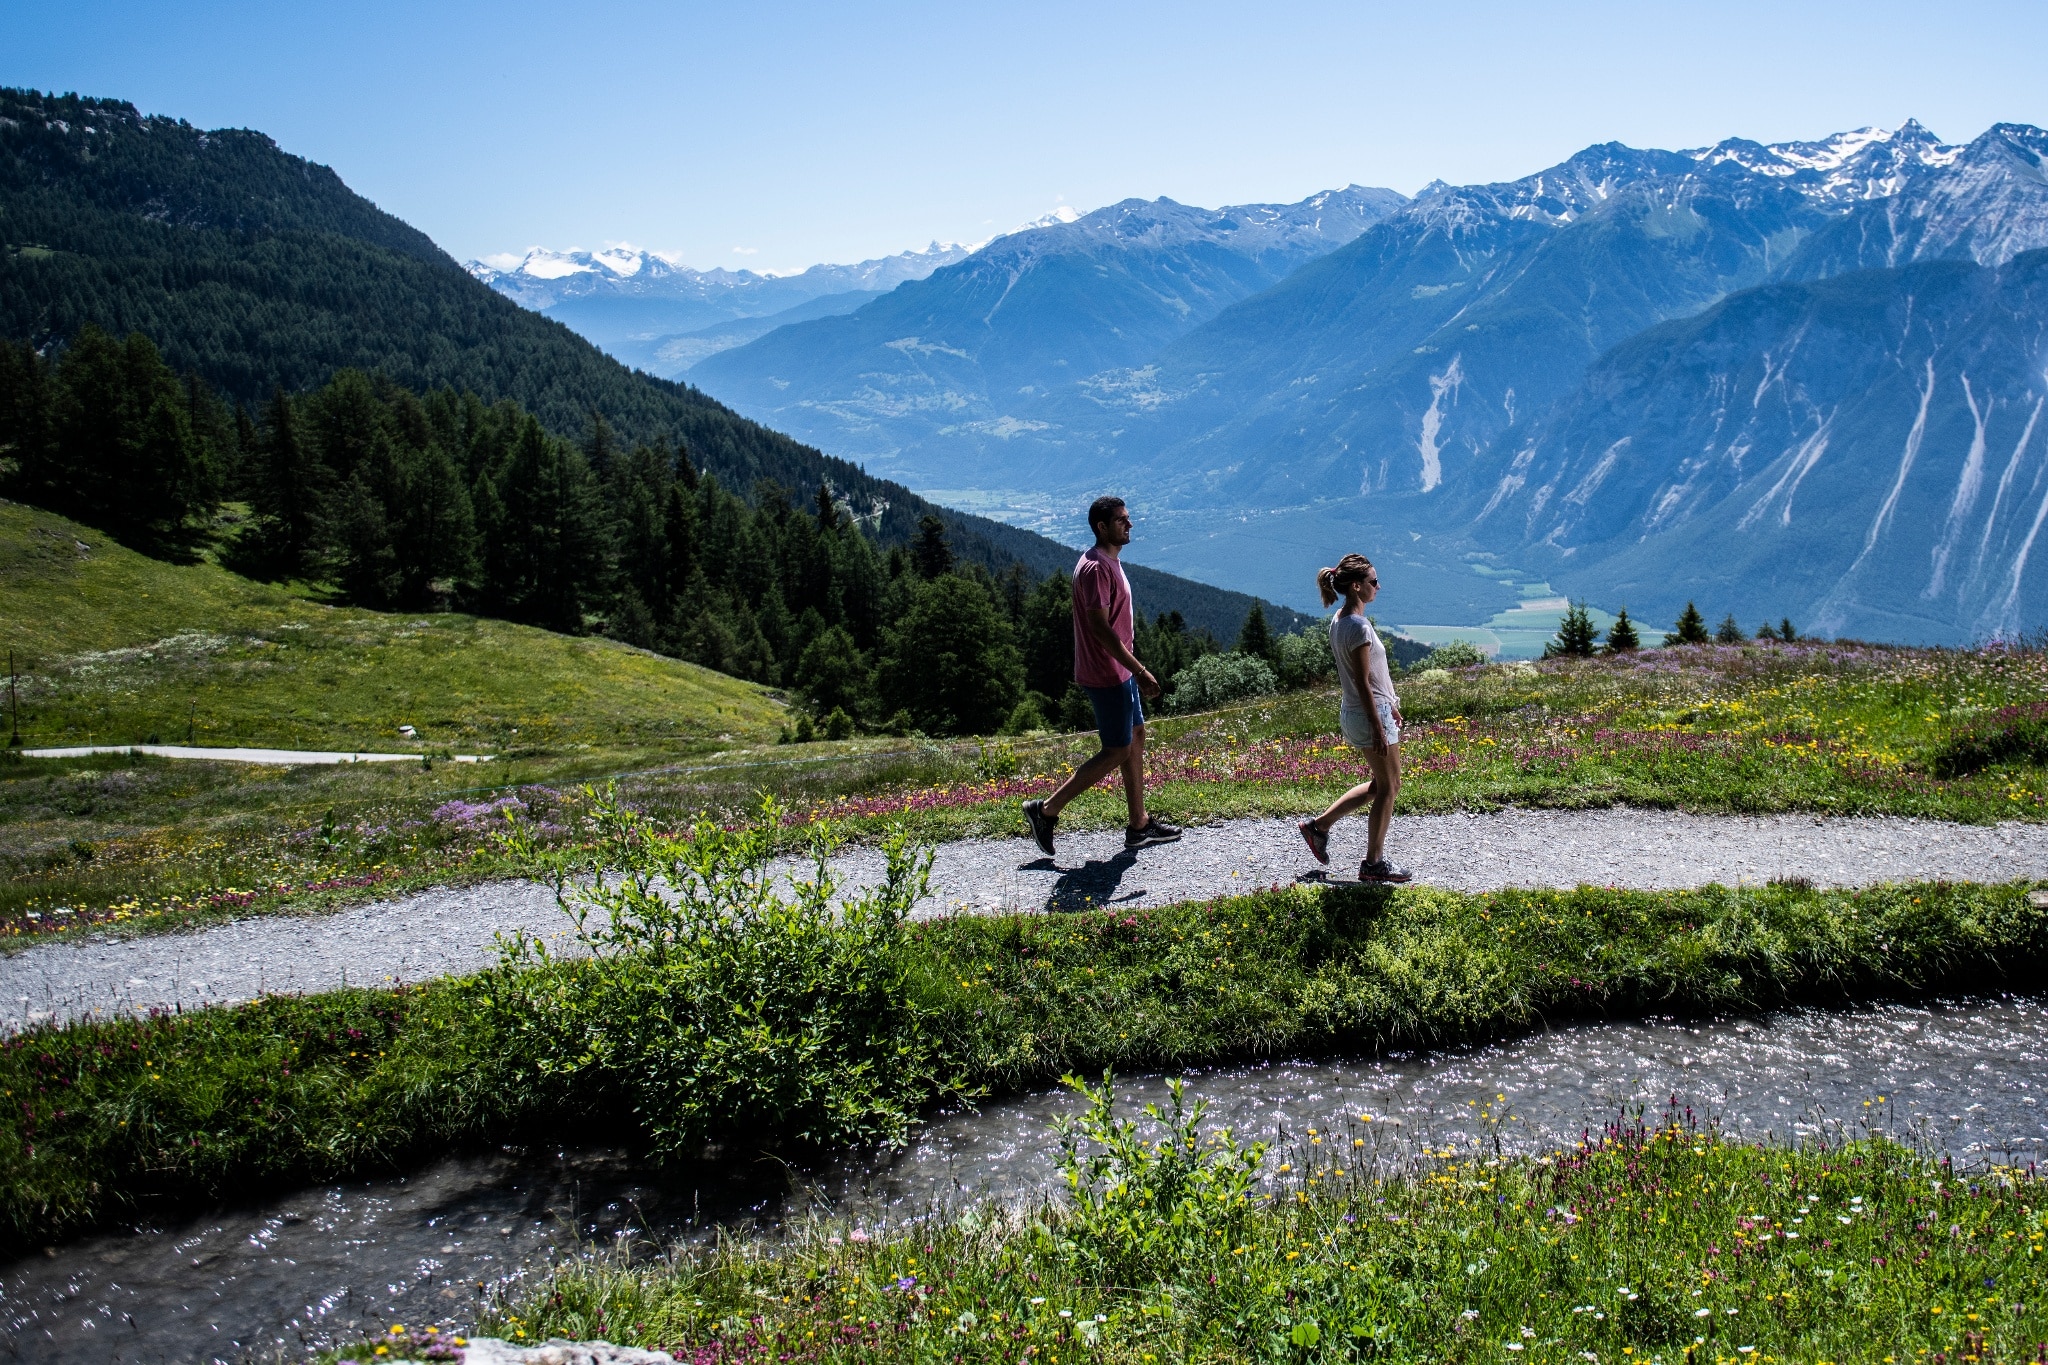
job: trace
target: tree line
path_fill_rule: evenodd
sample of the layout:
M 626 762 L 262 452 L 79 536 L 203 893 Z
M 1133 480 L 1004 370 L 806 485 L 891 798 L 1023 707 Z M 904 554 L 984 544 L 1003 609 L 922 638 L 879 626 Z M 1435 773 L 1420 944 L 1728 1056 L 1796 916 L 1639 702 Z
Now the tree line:
M 1561 619 L 1558 634 L 1545 645 L 1544 658 L 1589 657 L 1597 653 L 1622 654 L 1642 648 L 1638 625 L 1629 618 L 1626 607 L 1620 608 L 1615 621 L 1605 632 L 1607 639 L 1603 648 L 1600 642 L 1601 630 L 1596 626 L 1584 601 L 1573 601 Z M 1694 602 L 1688 601 L 1671 631 L 1663 635 L 1663 646 L 1714 643 L 1740 645 L 1751 639 L 1731 612 L 1711 632 Z M 1801 638 L 1788 616 L 1775 627 L 1767 621 L 1757 628 L 1753 639 L 1794 643 Z
M 883 548 L 874 521 L 827 483 L 799 491 L 764 478 L 742 494 L 701 469 L 683 443 L 623 442 L 594 414 L 582 441 L 560 439 L 520 405 L 441 388 L 417 394 L 379 375 L 346 368 L 309 393 L 274 392 L 256 407 L 228 403 L 195 376 L 178 377 L 142 334 L 118 341 L 88 326 L 52 360 L 23 345 L 0 342 L 0 484 L 8 495 L 97 526 L 145 553 L 187 558 L 209 543 L 224 565 L 255 578 L 299 582 L 356 605 L 383 610 L 459 609 L 571 633 L 594 632 L 798 694 L 805 732 L 892 728 L 953 735 L 1090 723 L 1086 701 L 1072 685 L 1071 580 L 1061 571 L 1036 580 L 1018 564 L 999 575 L 954 553 L 944 521 L 926 513 L 909 544 Z M 1160 678 L 1171 681 L 1223 647 L 1173 610 L 1138 619 L 1136 652 Z M 1300 637 L 1275 638 L 1255 605 L 1232 655 L 1268 661 L 1268 678 L 1303 670 Z

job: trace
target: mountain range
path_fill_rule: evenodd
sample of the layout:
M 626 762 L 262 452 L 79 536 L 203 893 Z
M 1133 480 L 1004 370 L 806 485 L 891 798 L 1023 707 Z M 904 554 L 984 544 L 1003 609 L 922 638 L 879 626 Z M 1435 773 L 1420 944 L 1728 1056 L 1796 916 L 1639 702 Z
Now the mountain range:
M 465 267 L 476 278 L 524 307 L 557 319 L 625 363 L 665 378 L 677 378 L 703 357 L 750 340 L 784 323 L 848 312 L 908 281 L 923 279 L 936 269 L 966 258 L 972 248 L 933 241 L 927 248 L 849 265 L 821 264 L 791 275 L 689 268 L 661 254 L 623 245 L 598 251 L 531 249 L 522 255 L 470 261 Z
M 2042 623 L 2048 587 L 2031 557 L 2047 426 L 2031 422 L 2045 392 L 2037 250 L 2048 246 L 2048 133 L 2010 123 L 1953 146 L 1914 123 L 1803 142 L 1729 141 L 1683 152 L 1600 144 L 1524 179 L 1494 185 L 1429 185 L 1413 198 L 1360 189 L 1252 211 L 1126 201 L 1062 226 L 1008 237 L 843 315 L 791 323 L 698 362 L 691 379 L 748 415 L 1017 524 L 1045 525 L 1108 484 L 1142 496 L 1160 533 L 1133 553 L 1177 571 L 1303 604 L 1313 567 L 1354 546 L 1399 563 L 1386 594 L 1395 620 L 1476 620 L 1504 606 L 1503 565 L 1647 620 L 1668 619 L 1689 596 L 1748 620 L 1787 616 L 1827 631 L 1953 643 Z

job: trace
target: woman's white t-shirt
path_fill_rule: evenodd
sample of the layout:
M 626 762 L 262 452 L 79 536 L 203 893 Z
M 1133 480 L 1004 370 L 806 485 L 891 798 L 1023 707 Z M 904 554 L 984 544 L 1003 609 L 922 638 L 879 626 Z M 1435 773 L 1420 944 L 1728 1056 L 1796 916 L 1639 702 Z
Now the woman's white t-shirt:
M 1339 614 L 1332 619 L 1330 634 L 1332 648 L 1342 689 L 1341 709 L 1363 715 L 1367 709 L 1366 699 L 1358 695 L 1358 684 L 1353 665 L 1354 652 L 1361 646 L 1366 648 L 1367 682 L 1374 702 L 1390 711 L 1398 708 L 1399 702 L 1393 686 L 1384 645 L 1369 619 L 1363 615 Z

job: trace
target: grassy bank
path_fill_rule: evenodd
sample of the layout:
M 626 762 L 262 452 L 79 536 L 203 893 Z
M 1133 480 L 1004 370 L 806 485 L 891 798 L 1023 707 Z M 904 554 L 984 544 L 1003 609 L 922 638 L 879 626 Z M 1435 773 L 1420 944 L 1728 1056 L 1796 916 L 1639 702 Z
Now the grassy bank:
M 1645 1012 L 1708 1012 L 2034 983 L 2048 960 L 2048 914 L 2029 905 L 2024 886 L 1926 885 L 1828 893 L 1791 886 L 1649 894 L 1592 889 L 1471 896 L 1426 889 L 1293 889 L 1130 914 L 959 919 L 895 927 L 852 948 L 823 941 L 798 919 L 742 945 L 673 936 L 591 961 L 516 964 L 481 976 L 388 992 L 348 991 L 126 1022 L 37 1030 L 0 1042 L 0 1223 L 14 1239 L 45 1238 L 257 1188 L 383 1168 L 469 1141 L 547 1132 L 570 1116 L 580 1132 L 596 1117 L 658 1149 L 685 1154 L 706 1137 L 811 1134 L 823 1142 L 894 1130 L 938 1090 L 1019 1087 L 1075 1072 L 1162 1066 L 1238 1056 L 1403 1046 L 1500 1036 L 1569 1019 Z
M 826 1226 L 777 1251 L 735 1245 L 634 1266 L 605 1258 L 566 1265 L 499 1306 L 476 1330 L 528 1342 L 555 1336 L 657 1346 L 693 1363 L 1187 1361 L 1639 1362 L 1643 1365 L 1776 1365 L 1780 1362 L 2024 1362 L 2048 1359 L 2048 1305 L 2042 1299 L 2048 1190 L 2028 1172 L 1955 1173 L 1882 1140 L 1795 1150 L 1735 1143 L 1680 1126 L 1616 1125 L 1602 1138 L 1551 1158 L 1430 1162 L 1391 1177 L 1360 1161 L 1347 1133 L 1266 1159 L 1172 1110 L 1150 1125 L 1116 1123 L 1100 1104 L 1075 1133 L 1070 1207 L 1015 1214 L 984 1212 L 870 1241 Z M 370 1343 L 340 1355 L 372 1359 Z

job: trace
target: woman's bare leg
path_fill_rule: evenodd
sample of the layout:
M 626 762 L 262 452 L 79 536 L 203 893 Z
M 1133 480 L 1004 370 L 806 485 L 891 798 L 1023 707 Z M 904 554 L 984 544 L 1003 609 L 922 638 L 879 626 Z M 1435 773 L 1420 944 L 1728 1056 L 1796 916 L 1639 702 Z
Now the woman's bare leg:
M 1369 779 L 1345 792 L 1311 823 L 1320 831 L 1327 834 L 1338 820 L 1358 809 L 1371 799 L 1374 789 L 1374 781 Z
M 1375 779 L 1366 785 L 1372 788 L 1373 797 L 1369 820 L 1368 862 L 1377 862 L 1383 857 L 1385 843 L 1400 782 L 1400 762 L 1398 744 L 1387 746 L 1383 752 L 1368 751 L 1367 757 L 1375 772 Z

